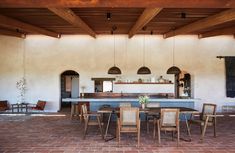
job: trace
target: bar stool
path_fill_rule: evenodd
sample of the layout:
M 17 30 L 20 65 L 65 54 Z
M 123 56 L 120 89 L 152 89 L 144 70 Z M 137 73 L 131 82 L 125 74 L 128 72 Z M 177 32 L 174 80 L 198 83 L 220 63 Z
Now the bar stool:
M 72 102 L 71 109 L 71 119 L 74 119 L 72 118 L 76 116 L 79 117 L 80 121 L 82 121 L 83 120 L 82 107 L 83 104 L 86 104 L 88 111 L 90 110 L 90 102 L 86 101 L 81 101 L 83 102 L 73 103 Z

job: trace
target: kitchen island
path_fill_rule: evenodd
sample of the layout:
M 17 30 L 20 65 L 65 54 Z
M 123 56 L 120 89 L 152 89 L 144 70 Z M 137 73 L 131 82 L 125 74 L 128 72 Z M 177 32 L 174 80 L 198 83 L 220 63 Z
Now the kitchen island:
M 62 102 L 80 103 L 78 102 L 90 102 L 90 110 L 95 111 L 97 111 L 100 107 L 104 105 L 108 105 L 112 107 L 118 107 L 119 105 L 119 103 L 125 102 L 129 102 L 133 105 L 131 106 L 139 107 L 140 105 L 138 101 L 138 98 L 64 98 L 63 97 Z M 195 103 L 196 101 L 200 101 L 200 99 L 174 99 L 168 98 L 170 99 L 164 98 L 151 98 L 150 97 L 149 102 L 153 102 L 160 103 L 160 106 L 163 107 L 181 107 L 194 108 Z

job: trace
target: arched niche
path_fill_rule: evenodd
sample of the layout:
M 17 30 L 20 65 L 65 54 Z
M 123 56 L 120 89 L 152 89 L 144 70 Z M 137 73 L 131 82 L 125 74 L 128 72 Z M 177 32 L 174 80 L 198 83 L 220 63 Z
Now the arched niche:
M 60 84 L 61 102 L 61 108 L 62 110 L 66 110 L 70 111 L 71 103 L 67 102 L 63 102 L 62 99 L 67 98 L 78 98 L 80 94 L 79 87 L 79 73 L 73 70 L 66 70 L 62 72 L 60 76 Z

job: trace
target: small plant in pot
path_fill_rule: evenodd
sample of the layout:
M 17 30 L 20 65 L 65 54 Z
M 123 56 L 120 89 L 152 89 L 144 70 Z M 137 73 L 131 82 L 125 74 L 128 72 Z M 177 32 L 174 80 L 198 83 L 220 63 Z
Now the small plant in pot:
M 149 97 L 146 95 L 142 96 L 139 96 L 139 102 L 141 105 L 144 110 L 146 105 L 149 101 Z
M 25 99 L 26 87 L 26 80 L 24 77 L 22 78 L 18 81 L 16 83 L 16 88 L 18 89 L 19 93 L 19 94 L 18 98 L 17 103 L 21 103 L 19 104 L 24 103 L 25 103 Z

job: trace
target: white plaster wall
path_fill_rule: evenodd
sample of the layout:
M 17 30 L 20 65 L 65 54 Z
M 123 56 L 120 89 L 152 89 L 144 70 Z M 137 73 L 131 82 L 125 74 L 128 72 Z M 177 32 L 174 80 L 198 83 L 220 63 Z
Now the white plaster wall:
M 117 77 L 106 74 L 108 70 L 113 64 L 113 36 L 107 35 L 99 35 L 96 39 L 83 35 L 77 35 L 63 36 L 59 39 L 51 38 L 46 36 L 36 35 L 31 35 L 24 39 L 4 36 L 0 36 L 0 99 L 6 99 L 11 103 L 15 103 L 17 99 L 16 81 L 20 79 L 23 75 L 23 53 L 25 50 L 25 74 L 27 81 L 27 85 L 26 100 L 30 102 L 35 102 L 39 99 L 46 100 L 49 102 L 46 109 L 52 111 L 57 111 L 60 107 L 60 74 L 66 70 L 76 70 L 80 75 L 80 86 L 86 86 L 85 92 L 94 92 L 93 82 L 90 77 Z M 219 55 L 228 56 L 230 55 L 235 56 L 235 41 L 233 36 L 220 36 L 211 38 L 199 39 L 195 36 L 177 36 L 175 39 L 175 63 L 180 69 L 188 72 L 192 75 L 194 88 L 193 92 L 194 98 L 199 98 L 202 100 L 196 103 L 196 108 L 201 108 L 201 103 L 206 102 L 212 102 L 217 103 L 219 107 L 226 104 L 231 104 L 235 105 L 235 98 L 226 98 L 225 91 L 225 78 L 224 59 L 220 60 L 215 57 Z M 173 75 L 166 75 L 166 71 L 172 64 L 172 49 L 173 44 L 172 38 L 166 39 L 156 35 L 146 36 L 145 51 L 145 65 L 151 69 L 152 75 L 142 76 L 136 74 L 138 68 L 143 65 L 143 35 L 137 35 L 130 39 L 125 35 L 116 35 L 116 64 L 122 71 L 121 80 L 138 80 L 139 78 L 146 79 L 153 77 L 158 78 L 161 74 L 165 78 L 169 79 L 173 81 Z M 119 93 L 120 87 L 117 91 Z

